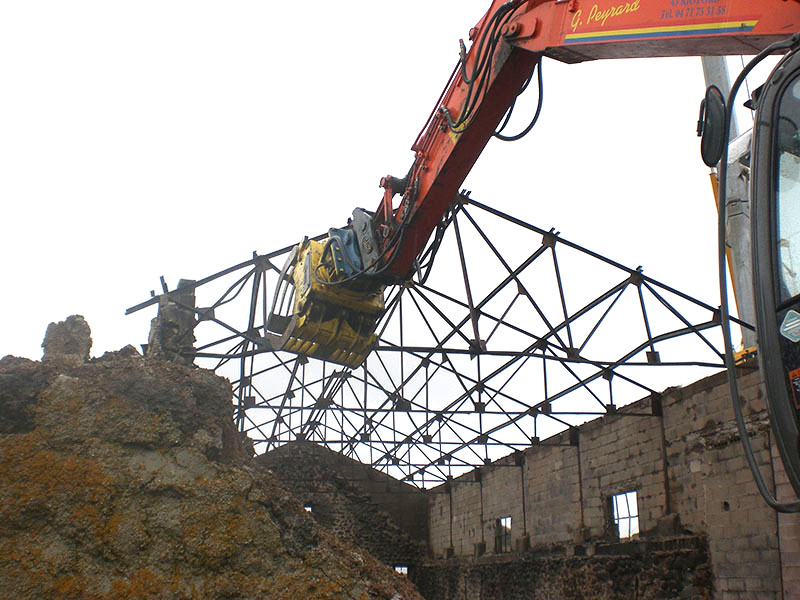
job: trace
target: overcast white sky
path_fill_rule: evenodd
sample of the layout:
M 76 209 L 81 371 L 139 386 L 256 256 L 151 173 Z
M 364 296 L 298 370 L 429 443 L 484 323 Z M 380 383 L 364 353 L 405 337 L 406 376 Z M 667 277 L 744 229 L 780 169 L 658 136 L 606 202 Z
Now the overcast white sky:
M 458 45 L 489 5 L 488 0 L 438 0 L 277 3 L 269 2 L 31 0 L 0 2 L 0 200 L 2 204 L 0 353 L 37 358 L 47 323 L 83 313 L 93 330 L 93 355 L 146 341 L 150 310 L 126 318 L 124 309 L 146 299 L 162 274 L 173 287 L 179 278 L 200 278 L 249 258 L 345 223 L 353 207 L 377 208 L 380 176 L 405 173 L 413 158 L 409 149 L 457 59 Z M 630 266 L 644 265 L 646 273 L 715 305 L 715 210 L 706 168 L 701 164 L 694 128 L 704 88 L 700 59 L 658 59 L 566 65 L 545 61 L 545 101 L 539 126 L 520 143 L 492 141 L 465 184 L 476 198 L 542 227 L 556 227 L 566 237 Z M 531 105 L 519 108 L 521 122 L 533 112 Z

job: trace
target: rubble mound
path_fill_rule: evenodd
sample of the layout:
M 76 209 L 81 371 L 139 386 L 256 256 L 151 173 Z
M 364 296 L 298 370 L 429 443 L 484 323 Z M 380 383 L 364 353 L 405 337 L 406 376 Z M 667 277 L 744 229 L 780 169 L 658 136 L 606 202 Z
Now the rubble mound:
M 67 358 L 60 361 L 56 343 L 48 347 L 48 360 L 40 362 L 8 356 L 0 360 L 0 598 L 116 599 L 381 598 L 397 600 L 421 598 L 409 582 L 365 553 L 338 540 L 317 525 L 297 501 L 264 468 L 256 465 L 233 423 L 230 384 L 209 371 L 143 358 L 131 347 L 91 360 L 82 360 L 88 328 L 76 321 L 53 331 L 74 332 L 83 343 L 59 342 Z

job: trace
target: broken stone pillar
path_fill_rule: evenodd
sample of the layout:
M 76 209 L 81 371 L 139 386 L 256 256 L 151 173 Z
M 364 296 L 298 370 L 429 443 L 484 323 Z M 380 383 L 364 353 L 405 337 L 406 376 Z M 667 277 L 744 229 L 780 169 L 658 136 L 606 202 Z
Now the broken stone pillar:
M 42 361 L 47 362 L 57 361 L 77 365 L 84 364 L 89 358 L 89 354 L 92 344 L 90 327 L 82 315 L 73 315 L 61 322 L 53 322 L 48 325 L 42 346 L 44 350 Z
M 195 311 L 195 297 L 194 288 L 190 287 L 195 281 L 181 279 L 176 290 L 162 295 L 159 300 L 158 314 L 151 322 L 151 327 L 146 352 L 147 356 L 189 366 L 193 364 L 195 354 L 194 341 L 194 327 L 196 322 Z

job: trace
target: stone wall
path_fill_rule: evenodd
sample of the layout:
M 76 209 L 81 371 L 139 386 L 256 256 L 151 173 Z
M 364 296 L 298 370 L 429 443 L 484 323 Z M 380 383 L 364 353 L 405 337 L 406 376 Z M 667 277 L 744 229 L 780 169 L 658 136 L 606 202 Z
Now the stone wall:
M 675 598 L 711 599 L 711 575 L 703 538 L 685 537 L 666 542 L 644 542 L 621 545 L 598 545 L 593 556 L 582 556 L 560 552 L 488 556 L 478 560 L 455 558 L 430 562 L 421 566 L 413 575 L 413 580 L 425 599 L 492 600 L 599 600 Z
M 423 492 L 372 468 L 310 442 L 292 442 L 255 459 L 271 470 L 300 502 L 304 504 L 318 523 L 339 537 L 363 548 L 387 565 L 414 567 L 425 557 L 428 536 L 427 525 L 427 498 Z

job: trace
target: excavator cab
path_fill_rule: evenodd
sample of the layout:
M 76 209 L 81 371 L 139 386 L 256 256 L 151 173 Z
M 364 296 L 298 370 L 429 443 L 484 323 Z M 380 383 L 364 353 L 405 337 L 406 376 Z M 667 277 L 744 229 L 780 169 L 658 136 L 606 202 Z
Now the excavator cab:
M 751 162 L 752 169 L 751 192 L 752 242 L 756 314 L 760 365 L 767 392 L 767 401 L 776 441 L 790 480 L 795 490 L 800 494 L 800 52 L 790 53 L 780 61 L 758 93 Z

